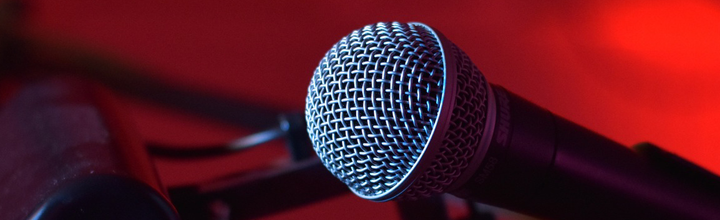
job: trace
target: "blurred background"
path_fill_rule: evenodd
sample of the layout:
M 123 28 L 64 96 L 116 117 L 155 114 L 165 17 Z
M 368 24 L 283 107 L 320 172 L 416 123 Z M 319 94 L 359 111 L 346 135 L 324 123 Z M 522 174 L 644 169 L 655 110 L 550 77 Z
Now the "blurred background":
M 537 1 L 507 0 L 461 1 L 202 1 L 183 0 L 169 1 L 111 0 L 101 1 L 79 0 L 51 1 L 25 1 L 22 28 L 27 35 L 61 44 L 82 47 L 99 55 L 113 58 L 167 84 L 270 110 L 267 114 L 275 112 L 302 112 L 309 79 L 321 57 L 333 44 L 353 30 L 378 21 L 423 22 L 437 29 L 466 52 L 490 82 L 500 85 L 556 113 L 626 145 L 648 141 L 690 160 L 715 173 L 720 173 L 720 148 L 720 55 L 720 2 L 705 0 L 598 0 L 581 1 L 561 0 Z M 172 108 L 149 101 L 120 95 L 125 112 L 130 115 L 143 138 L 147 141 L 188 146 L 224 142 L 273 126 L 258 123 L 247 126 Z M 284 162 L 289 156 L 280 140 L 232 156 L 191 161 L 155 159 L 160 178 L 166 186 L 180 186 L 211 180 L 217 177 Z M 373 203 L 348 194 L 336 198 L 263 218 L 270 219 L 399 219 L 396 207 L 390 203 Z M 515 219 L 509 214 L 501 214 L 500 219 Z

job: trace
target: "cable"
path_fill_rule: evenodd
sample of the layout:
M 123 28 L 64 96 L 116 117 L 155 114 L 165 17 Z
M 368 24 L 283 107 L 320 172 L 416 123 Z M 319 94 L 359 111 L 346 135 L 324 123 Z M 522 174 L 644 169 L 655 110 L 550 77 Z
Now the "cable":
M 225 144 L 203 146 L 183 147 L 175 145 L 170 145 L 150 142 L 146 145 L 150 154 L 153 156 L 165 158 L 190 159 L 197 159 L 211 157 L 222 156 L 242 151 L 250 148 L 279 138 L 285 136 L 285 131 L 279 127 L 271 129 L 240 138 Z

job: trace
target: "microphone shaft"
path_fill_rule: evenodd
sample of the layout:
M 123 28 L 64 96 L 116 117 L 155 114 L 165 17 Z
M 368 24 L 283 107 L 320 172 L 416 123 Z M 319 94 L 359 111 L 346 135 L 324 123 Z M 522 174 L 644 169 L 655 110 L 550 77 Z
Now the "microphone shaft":
M 497 110 L 491 144 L 479 165 L 472 166 L 477 168 L 468 181 L 450 193 L 458 196 L 543 218 L 559 220 L 591 219 L 720 219 L 720 196 L 715 191 L 709 192 L 701 190 L 689 181 L 684 181 L 654 166 L 647 160 L 628 148 L 552 113 L 498 86 L 493 86 Z

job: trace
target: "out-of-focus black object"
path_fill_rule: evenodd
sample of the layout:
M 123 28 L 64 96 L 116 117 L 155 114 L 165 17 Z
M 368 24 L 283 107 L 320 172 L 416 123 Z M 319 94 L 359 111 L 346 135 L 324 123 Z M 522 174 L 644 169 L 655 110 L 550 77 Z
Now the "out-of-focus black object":
M 492 211 L 487 208 L 481 207 L 486 205 L 474 202 L 467 200 L 466 204 L 468 208 L 469 214 L 465 220 L 495 220 L 495 215 Z
M 449 220 L 448 212 L 447 212 L 444 200 L 441 196 L 436 196 L 434 197 L 412 201 L 398 201 L 397 204 L 400 213 L 401 219 L 405 220 L 422 219 L 445 220 Z
M 633 149 L 651 164 L 658 170 L 679 179 L 688 184 L 692 185 L 696 188 L 712 195 L 720 195 L 720 177 L 701 167 L 685 159 L 663 149 L 651 143 L 644 142 L 633 146 Z
M 212 181 L 204 184 L 170 189 L 170 197 L 184 220 L 227 219 L 252 219 L 295 208 L 343 195 L 350 192 L 345 185 L 328 173 L 320 161 L 313 158 L 261 171 L 255 171 L 232 177 Z M 429 219 L 440 220 L 449 218 L 442 197 L 433 197 L 433 198 L 415 201 L 404 201 L 396 203 L 402 219 L 407 220 Z
M 52 78 L 24 84 L 7 102 L 0 104 L 0 180 L 0 220 L 21 220 L 31 216 L 35 219 L 146 219 L 171 220 L 178 219 L 173 207 L 165 197 L 154 168 L 140 139 L 119 111 L 108 92 L 95 84 L 72 78 Z
M 309 159 L 301 162 L 293 162 L 289 164 L 263 170 L 259 170 L 192 186 L 173 188 L 169 189 L 170 197 L 184 220 L 218 219 L 222 212 L 228 211 L 226 219 L 251 219 L 294 208 L 342 195 L 349 192 L 346 186 L 340 182 L 327 172 L 321 162 L 316 159 Z M 228 210 L 218 210 L 217 206 L 224 206 Z
M 30 219 L 37 220 L 62 220 L 66 219 L 81 220 L 154 220 L 175 219 L 174 209 L 169 205 L 164 197 L 151 187 L 134 180 L 123 177 L 111 175 L 93 175 L 84 178 L 61 189 L 50 197 L 33 215 Z
M 251 219 L 299 207 L 345 194 L 350 192 L 347 187 L 327 172 L 321 162 L 315 156 L 308 138 L 303 113 L 287 113 L 280 116 L 280 127 L 284 134 L 285 139 L 292 161 L 288 164 L 226 177 L 195 185 L 174 188 L 170 188 L 170 195 L 182 218 L 186 220 L 225 219 Z M 434 197 L 429 199 L 397 202 L 397 206 L 401 219 L 408 220 L 429 219 L 440 220 L 449 218 L 444 202 L 441 197 Z
M 286 140 L 286 145 L 291 157 L 295 161 L 301 161 L 315 156 L 312 145 L 308 137 L 306 129 L 306 124 L 304 114 L 303 112 L 297 112 L 295 113 L 288 113 L 280 115 L 280 127 L 284 132 Z

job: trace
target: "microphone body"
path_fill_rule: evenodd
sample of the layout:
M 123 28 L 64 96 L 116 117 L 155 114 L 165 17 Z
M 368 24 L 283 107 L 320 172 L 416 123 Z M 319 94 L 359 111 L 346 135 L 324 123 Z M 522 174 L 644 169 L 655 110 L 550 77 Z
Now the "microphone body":
M 498 86 L 492 85 L 497 107 L 495 125 L 489 149 L 476 167 L 471 179 L 449 193 L 468 199 L 502 207 L 542 218 L 562 220 L 581 219 L 694 219 L 700 220 L 720 219 L 720 196 L 714 191 L 710 192 L 701 190 L 689 181 L 684 181 L 664 172 L 630 149 L 552 113 Z

